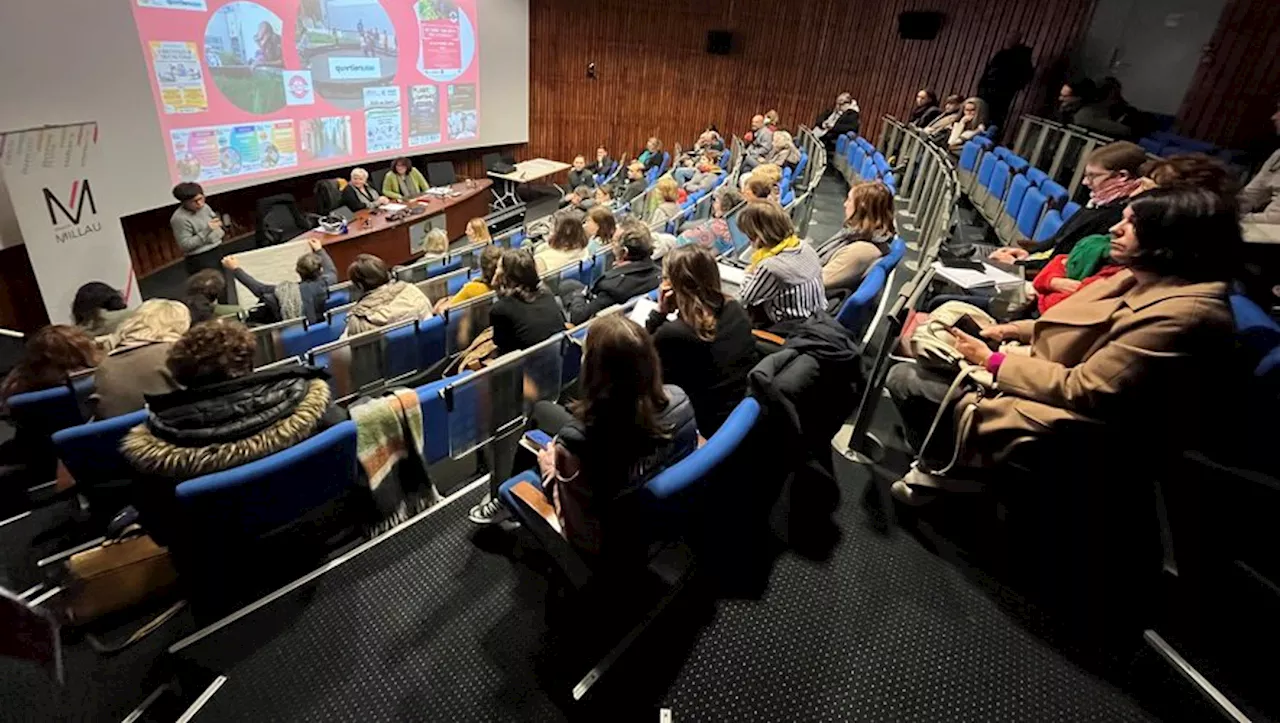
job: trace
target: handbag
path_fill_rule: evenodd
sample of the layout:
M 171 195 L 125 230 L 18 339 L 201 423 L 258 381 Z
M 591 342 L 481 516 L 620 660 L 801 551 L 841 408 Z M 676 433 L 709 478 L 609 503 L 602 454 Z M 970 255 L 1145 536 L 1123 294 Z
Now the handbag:
M 970 316 L 981 326 L 991 325 L 996 323 L 993 317 L 974 305 L 958 301 L 948 301 L 930 313 L 927 322 L 917 323 L 911 334 L 909 346 L 911 353 L 922 367 L 947 374 L 954 374 L 959 368 L 962 358 L 955 348 L 955 338 L 950 329 L 963 316 Z
M 167 549 L 158 545 L 137 525 L 131 525 L 117 538 L 105 541 L 96 547 L 72 555 L 66 562 L 66 571 L 70 579 L 65 587 L 69 591 L 62 605 L 64 616 L 69 624 L 85 624 L 106 615 L 128 609 L 173 589 L 177 581 L 177 573 Z
M 493 329 L 491 327 L 481 332 L 447 369 L 444 375 L 449 377 L 462 371 L 477 371 L 485 367 L 490 362 L 498 357 L 498 349 L 493 340 Z

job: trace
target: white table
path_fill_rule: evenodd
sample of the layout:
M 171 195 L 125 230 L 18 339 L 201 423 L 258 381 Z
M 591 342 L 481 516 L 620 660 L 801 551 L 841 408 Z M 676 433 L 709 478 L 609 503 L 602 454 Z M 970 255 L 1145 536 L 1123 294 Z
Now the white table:
M 519 203 L 518 189 L 521 184 L 533 182 L 571 168 L 571 164 L 540 158 L 536 158 L 517 163 L 512 173 L 496 173 L 491 171 L 487 174 L 496 181 L 493 186 L 494 204 L 495 209 L 506 209 Z

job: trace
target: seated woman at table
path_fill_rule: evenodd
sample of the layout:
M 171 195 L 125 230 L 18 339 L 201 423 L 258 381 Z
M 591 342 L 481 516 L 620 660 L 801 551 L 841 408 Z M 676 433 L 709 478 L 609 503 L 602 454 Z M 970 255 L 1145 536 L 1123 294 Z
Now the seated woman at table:
M 747 204 L 737 217 L 739 228 L 750 241 L 753 249 L 739 295 L 739 301 L 748 310 L 756 327 L 787 335 L 780 328 L 806 319 L 816 311 L 825 308 L 826 298 L 822 281 L 822 264 L 815 250 L 799 239 L 787 212 L 775 203 L 757 202 Z
M 553 233 L 546 243 L 535 254 L 538 272 L 543 273 L 589 258 L 588 239 L 582 222 L 571 216 L 564 216 L 559 219 Z
M 329 287 L 337 283 L 336 269 L 332 260 L 324 249 L 319 239 L 313 238 L 308 240 L 311 251 L 300 256 L 294 266 L 300 280 L 268 284 L 257 281 L 240 267 L 237 257 L 233 255 L 224 257 L 222 261 L 223 266 L 231 271 L 237 280 L 257 296 L 265 310 L 263 321 L 267 323 L 302 317 L 310 324 L 323 320 Z
M 434 315 L 431 301 L 416 285 L 392 278 L 384 260 L 371 254 L 360 254 L 348 268 L 348 277 L 362 296 L 348 312 L 343 336 L 351 336 L 411 319 L 428 319 Z
M 382 195 L 397 201 L 402 201 L 422 195 L 428 190 L 429 185 L 422 173 L 414 168 L 409 158 L 402 157 L 393 161 L 389 172 L 385 176 L 382 186 Z
M 372 188 L 369 184 L 369 174 L 365 169 L 357 167 L 351 171 L 350 181 L 342 193 L 342 200 L 345 206 L 354 213 L 361 210 L 377 208 L 389 202 L 389 198 L 385 195 L 381 195 L 378 190 Z

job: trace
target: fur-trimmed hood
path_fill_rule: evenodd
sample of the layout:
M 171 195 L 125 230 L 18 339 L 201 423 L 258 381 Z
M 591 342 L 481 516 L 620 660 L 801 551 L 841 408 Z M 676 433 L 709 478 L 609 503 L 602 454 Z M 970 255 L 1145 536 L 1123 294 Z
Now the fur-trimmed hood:
M 330 411 L 331 393 L 323 371 L 301 366 L 253 374 L 229 382 L 147 398 L 151 413 L 147 422 L 132 429 L 122 442 L 121 451 L 139 472 L 182 480 L 223 470 L 259 459 L 299 443 L 332 423 L 326 413 Z

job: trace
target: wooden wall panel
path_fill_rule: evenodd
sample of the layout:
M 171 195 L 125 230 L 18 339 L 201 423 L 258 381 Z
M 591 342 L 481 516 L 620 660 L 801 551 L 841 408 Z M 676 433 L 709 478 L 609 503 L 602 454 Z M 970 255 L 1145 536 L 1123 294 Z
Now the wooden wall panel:
M 1034 49 L 1038 77 L 1015 103 L 1014 112 L 1042 106 L 1060 82 L 1064 56 L 1087 25 L 1093 0 L 1049 0 L 1035 4 L 1009 0 L 941 0 L 923 6 L 918 0 L 853 3 L 842 0 L 803 0 L 785 5 L 724 0 L 659 5 L 612 0 L 583 3 L 566 0 L 530 0 L 531 154 L 568 159 L 574 153 L 588 154 L 602 141 L 614 152 L 636 153 L 648 135 L 688 144 L 707 123 L 715 123 L 724 132 L 743 133 L 752 114 L 776 107 L 786 127 L 810 123 L 841 89 L 851 90 L 863 110 L 864 134 L 876 137 L 882 113 L 908 113 L 916 90 L 926 85 L 941 93 L 972 93 L 985 63 L 1012 32 L 1020 32 Z M 897 37 L 897 15 L 904 10 L 942 11 L 947 18 L 937 40 L 908 42 Z M 726 57 L 705 54 L 705 32 L 723 28 L 734 32 L 734 53 Z M 586 65 L 595 61 L 599 79 L 586 78 Z
M 1177 116 L 1175 128 L 1180 133 L 1227 147 L 1265 152 L 1275 146 L 1275 128 L 1269 119 L 1280 96 L 1280 3 L 1273 0 L 1229 0 L 1220 17 L 1218 25 Z
M 0 249 L 0 326 L 30 333 L 50 322 L 44 305 L 25 246 L 18 245 Z

